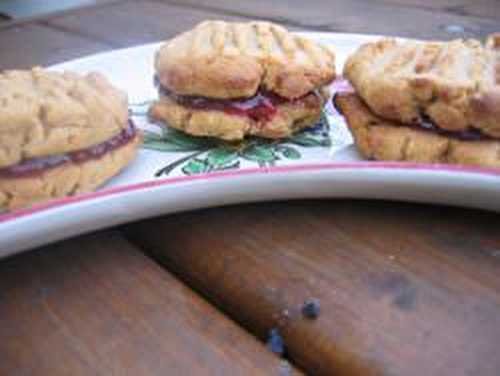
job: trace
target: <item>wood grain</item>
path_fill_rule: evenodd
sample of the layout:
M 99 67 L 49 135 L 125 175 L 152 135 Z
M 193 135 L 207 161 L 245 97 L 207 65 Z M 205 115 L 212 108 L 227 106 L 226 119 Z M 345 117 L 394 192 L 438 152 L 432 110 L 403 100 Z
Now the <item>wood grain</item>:
M 283 333 L 290 358 L 310 374 L 376 375 L 497 375 L 500 368 L 498 350 L 500 343 L 500 219 L 498 215 L 468 210 L 382 202 L 331 201 L 251 205 L 200 211 L 195 213 L 171 216 L 134 224 L 127 228 L 127 233 L 136 244 L 148 250 L 188 284 L 202 293 L 237 321 L 264 339 L 271 328 L 278 327 Z M 300 308 L 305 299 L 320 298 L 322 314 L 316 321 L 301 318 Z
M 270 3 L 266 0 L 255 0 L 248 2 L 236 2 L 224 0 L 205 1 L 177 0 L 114 0 L 104 2 L 99 5 L 16 22 L 0 26 L 0 48 L 5 52 L 0 60 L 0 69 L 23 68 L 39 65 L 47 65 L 105 50 L 164 40 L 180 32 L 188 29 L 201 20 L 213 18 L 231 20 L 261 18 L 283 23 L 294 29 L 302 29 L 396 35 L 424 38 L 449 39 L 460 37 L 482 37 L 499 30 L 498 22 L 500 18 L 498 0 L 479 0 L 471 4 L 462 1 L 446 0 L 431 3 L 414 0 L 379 0 L 375 1 L 359 0 L 338 0 L 333 3 L 322 0 L 313 0 L 304 6 L 303 0 Z
M 99 41 L 91 40 L 77 35 L 60 32 L 42 25 L 32 24 L 28 24 L 20 26 L 11 26 L 0 31 L 0 49 L 2 52 L 0 60 L 0 69 L 14 69 L 29 68 L 36 65 L 48 65 L 104 50 L 110 48 L 109 45 Z
M 498 22 L 500 19 L 500 1 L 496 0 L 476 0 L 473 2 L 468 1 L 462 6 L 457 6 L 452 8 L 455 12 L 460 13 L 464 15 L 469 15 L 478 16 L 486 18 L 494 19 Z M 500 31 L 500 26 L 499 24 L 496 31 Z
M 86 8 L 67 14 L 51 17 L 45 21 L 45 25 L 72 33 L 103 41 L 118 47 L 161 41 L 172 37 L 181 31 L 188 30 L 198 23 L 206 19 L 221 18 L 228 20 L 235 20 L 243 18 L 227 15 L 223 15 L 212 12 L 147 1 L 124 1 L 119 3 L 110 4 L 96 8 Z
M 222 315 L 198 296 L 116 234 L 108 232 L 73 240 L 3 261 L 0 266 L 0 375 L 184 375 L 188 374 L 219 375 L 280 375 L 291 367 L 281 361 L 254 338 Z
M 294 25 L 308 29 L 316 29 L 328 31 L 395 35 L 428 39 L 450 39 L 460 37 L 482 37 L 499 30 L 498 20 L 491 19 L 469 15 L 465 12 L 455 12 L 450 8 L 452 0 L 438 3 L 443 5 L 429 7 L 430 2 L 420 1 L 419 6 L 415 6 L 416 0 L 411 5 L 404 5 L 404 0 L 396 4 L 382 0 L 371 1 L 367 0 L 337 0 L 333 2 L 321 0 L 309 0 L 306 7 L 303 0 L 294 0 L 273 2 L 271 7 L 267 0 L 240 1 L 222 0 L 162 0 L 172 4 L 190 5 L 194 9 L 202 9 L 247 17 L 262 18 Z M 484 0 L 482 8 L 497 6 L 498 2 L 494 0 Z M 448 31 L 450 25 L 462 27 L 464 31 L 459 33 Z M 463 1 L 457 1 L 453 4 L 463 5 Z M 470 7 L 476 7 L 475 1 Z
M 477 16 L 486 19 L 500 20 L 500 2 L 497 0 L 476 0 L 472 2 L 465 0 L 435 0 L 431 1 L 413 0 L 376 0 L 375 2 L 391 6 L 397 6 L 406 8 L 410 10 L 413 8 L 420 9 L 424 9 L 437 11 L 441 13 L 446 13 L 463 16 L 474 16 L 477 20 Z M 374 1 L 370 1 L 371 5 L 373 5 Z

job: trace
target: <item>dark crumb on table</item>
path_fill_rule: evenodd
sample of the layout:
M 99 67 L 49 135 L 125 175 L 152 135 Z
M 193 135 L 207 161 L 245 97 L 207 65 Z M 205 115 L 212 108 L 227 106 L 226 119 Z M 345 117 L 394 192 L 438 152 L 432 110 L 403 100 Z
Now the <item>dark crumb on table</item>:
M 280 334 L 278 329 L 276 328 L 272 328 L 269 333 L 267 344 L 268 349 L 274 353 L 281 356 L 284 355 L 285 349 L 284 341 Z
M 320 312 L 320 303 L 319 299 L 311 298 L 313 299 L 308 299 L 304 304 L 302 308 L 302 312 L 305 318 L 315 319 L 319 316 Z

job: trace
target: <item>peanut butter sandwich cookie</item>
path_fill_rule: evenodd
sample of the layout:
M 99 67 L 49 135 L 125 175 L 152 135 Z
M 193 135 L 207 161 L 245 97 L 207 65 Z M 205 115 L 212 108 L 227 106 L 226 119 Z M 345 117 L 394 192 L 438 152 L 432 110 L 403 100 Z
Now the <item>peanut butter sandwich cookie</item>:
M 135 156 L 141 138 L 128 118 L 128 103 L 126 95 L 115 88 L 100 74 L 92 73 L 82 76 L 72 73 L 49 72 L 38 67 L 32 70 L 17 70 L 0 73 L 0 209 L 14 209 L 50 199 L 94 190 L 125 167 Z
M 490 37 L 485 46 L 475 40 L 457 40 L 449 42 L 398 42 L 392 38 L 364 45 L 347 60 L 343 73 L 356 91 L 351 93 L 339 93 L 335 98 L 335 104 L 345 117 L 361 153 L 368 159 L 465 164 L 489 167 L 500 167 L 500 35 Z
M 335 55 L 326 47 L 307 39 L 291 34 L 281 26 L 265 22 L 231 23 L 220 21 L 207 21 L 198 25 L 192 30 L 184 33 L 164 43 L 157 52 L 155 60 L 156 79 L 160 87 L 160 99 L 151 106 L 150 113 L 151 117 L 195 136 L 212 136 L 227 140 L 239 140 L 249 135 L 271 138 L 287 137 L 296 131 L 315 124 L 319 118 L 325 101 L 328 95 L 325 88 L 335 77 Z

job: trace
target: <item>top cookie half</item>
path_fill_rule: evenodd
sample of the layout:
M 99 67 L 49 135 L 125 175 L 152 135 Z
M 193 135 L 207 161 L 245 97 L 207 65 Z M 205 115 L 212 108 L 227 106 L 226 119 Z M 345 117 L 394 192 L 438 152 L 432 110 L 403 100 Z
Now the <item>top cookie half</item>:
M 344 74 L 371 110 L 380 116 L 407 124 L 417 124 L 428 119 L 443 130 L 460 131 L 474 128 L 493 137 L 500 137 L 500 35 L 490 37 L 485 46 L 475 40 L 457 40 L 449 42 L 401 42 L 391 39 L 387 39 L 364 45 L 347 60 L 344 70 Z
M 0 73 L 0 168 L 16 164 L 26 159 L 56 155 L 87 148 L 105 141 L 116 135 L 128 126 L 128 103 L 126 94 L 112 86 L 102 75 L 95 73 L 84 75 L 69 72 L 61 73 L 48 71 L 40 68 L 29 70 L 14 70 Z
M 198 24 L 195 28 L 164 43 L 156 54 L 155 69 L 161 85 L 177 94 L 229 99 L 254 96 L 260 86 L 288 99 L 298 98 L 332 81 L 335 76 L 335 61 L 333 52 L 326 47 L 307 39 L 292 34 L 282 27 L 274 24 L 265 22 L 231 23 L 220 21 L 206 21 Z

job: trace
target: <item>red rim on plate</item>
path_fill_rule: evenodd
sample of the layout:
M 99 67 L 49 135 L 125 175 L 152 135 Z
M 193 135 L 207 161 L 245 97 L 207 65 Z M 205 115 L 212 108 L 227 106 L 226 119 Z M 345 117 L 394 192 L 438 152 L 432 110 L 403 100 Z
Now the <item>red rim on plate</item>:
M 32 206 L 26 209 L 22 209 L 0 215 L 0 223 L 3 223 L 31 215 L 36 214 L 67 205 L 89 201 L 99 198 L 114 196 L 121 193 L 139 191 L 168 185 L 207 180 L 222 179 L 260 174 L 287 173 L 322 171 L 330 171 L 352 169 L 382 169 L 415 170 L 423 172 L 452 172 L 477 174 L 497 177 L 500 176 L 500 169 L 475 167 L 456 165 L 434 164 L 428 164 L 401 162 L 367 162 L 335 163 L 313 164 L 288 166 L 281 166 L 261 168 L 251 168 L 239 170 L 215 172 L 189 176 L 182 176 L 150 181 L 106 189 L 90 193 L 53 200 L 49 202 Z

